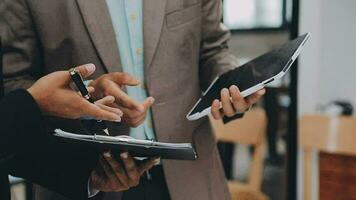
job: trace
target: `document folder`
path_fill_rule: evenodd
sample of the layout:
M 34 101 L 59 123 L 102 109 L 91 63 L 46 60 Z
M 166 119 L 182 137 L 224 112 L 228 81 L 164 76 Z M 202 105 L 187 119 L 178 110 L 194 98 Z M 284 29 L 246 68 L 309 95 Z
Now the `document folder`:
M 54 135 L 68 141 L 73 142 L 77 142 L 81 144 L 87 144 L 99 149 L 100 150 L 109 150 L 113 152 L 129 152 L 131 156 L 138 157 L 159 157 L 162 159 L 187 160 L 193 160 L 197 159 L 197 154 L 191 143 L 170 143 L 158 142 L 147 140 L 143 140 L 135 139 L 129 136 L 124 135 L 118 136 L 94 135 L 87 135 L 70 133 L 56 128 Z

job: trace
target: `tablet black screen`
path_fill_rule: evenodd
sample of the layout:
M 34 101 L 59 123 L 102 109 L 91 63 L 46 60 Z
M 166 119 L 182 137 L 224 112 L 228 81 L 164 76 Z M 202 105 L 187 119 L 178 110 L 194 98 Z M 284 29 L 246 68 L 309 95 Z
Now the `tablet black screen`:
M 297 51 L 298 47 L 303 44 L 304 39 L 309 35 L 305 34 L 305 35 L 299 37 L 274 50 L 260 56 L 241 66 L 227 72 L 220 76 L 219 78 L 206 94 L 202 98 L 202 99 L 192 112 L 192 114 L 202 111 L 211 106 L 212 102 L 216 99 L 220 99 L 220 93 L 221 89 L 225 88 L 229 88 L 230 86 L 235 85 L 239 88 L 241 92 L 248 89 L 273 77 L 284 70 L 286 70 L 292 60 L 293 54 Z

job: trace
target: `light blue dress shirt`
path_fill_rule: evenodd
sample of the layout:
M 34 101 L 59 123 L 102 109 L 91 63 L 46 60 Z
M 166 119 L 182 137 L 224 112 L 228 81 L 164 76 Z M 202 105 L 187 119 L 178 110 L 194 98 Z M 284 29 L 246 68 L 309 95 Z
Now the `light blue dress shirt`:
M 139 102 L 143 102 L 147 97 L 147 92 L 144 85 L 144 76 L 143 33 L 143 4 L 142 0 L 106 0 L 116 37 L 116 39 L 120 55 L 123 71 L 136 77 L 141 83 L 141 87 L 127 87 L 127 91 L 128 95 Z M 151 111 L 149 111 L 146 120 L 141 125 L 136 128 L 130 128 L 130 136 L 139 139 L 146 139 L 150 140 L 155 139 L 155 135 L 152 123 Z

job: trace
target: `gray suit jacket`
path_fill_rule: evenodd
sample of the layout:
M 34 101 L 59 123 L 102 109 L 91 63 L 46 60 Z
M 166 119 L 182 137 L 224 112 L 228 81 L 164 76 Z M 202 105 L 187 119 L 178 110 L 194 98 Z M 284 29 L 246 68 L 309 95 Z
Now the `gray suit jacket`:
M 200 158 L 195 161 L 163 161 L 164 171 L 171 196 L 173 200 L 197 199 L 211 200 L 230 199 L 223 170 L 217 150 L 215 137 L 206 118 L 192 122 L 187 120 L 185 116 L 215 76 L 237 65 L 236 59 L 229 53 L 227 42 L 230 36 L 229 32 L 221 22 L 222 4 L 220 0 L 144 0 L 144 22 L 145 82 L 149 95 L 155 97 L 156 101 L 152 109 L 155 130 L 159 141 L 176 142 L 194 142 L 196 148 Z M 111 20 L 104 0 L 1 0 L 0 34 L 3 38 L 4 48 L 4 66 L 6 91 L 29 86 L 39 77 L 51 72 L 58 70 L 68 69 L 73 66 L 85 63 L 94 63 L 97 67 L 95 77 L 108 72 L 120 71 L 121 67 L 118 48 L 116 42 Z M 115 134 L 128 134 L 128 128 L 112 130 Z

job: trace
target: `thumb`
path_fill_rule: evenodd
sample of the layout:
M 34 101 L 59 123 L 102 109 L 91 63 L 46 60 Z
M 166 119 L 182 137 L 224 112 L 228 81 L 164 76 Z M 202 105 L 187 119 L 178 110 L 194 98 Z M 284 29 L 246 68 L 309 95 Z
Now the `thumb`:
M 154 103 L 155 99 L 152 97 L 148 97 L 143 103 L 144 109 L 146 110 L 151 107 Z
M 94 73 L 96 68 L 94 64 L 84 64 L 86 65 L 82 65 L 75 68 L 76 72 L 77 70 L 83 78 L 87 78 L 88 77 Z

